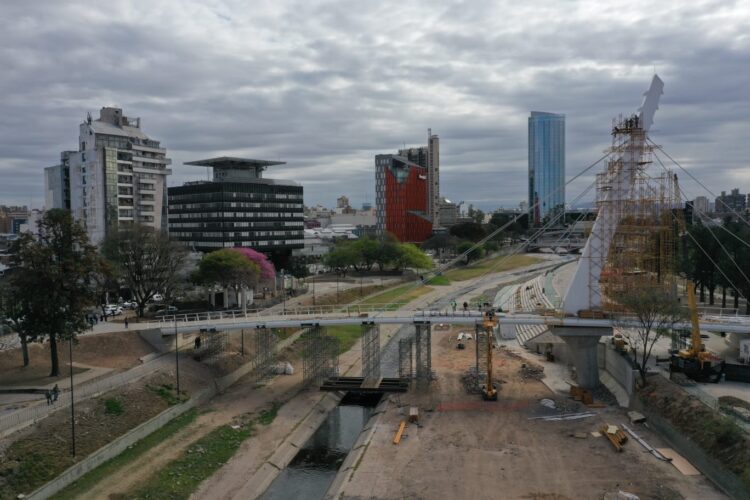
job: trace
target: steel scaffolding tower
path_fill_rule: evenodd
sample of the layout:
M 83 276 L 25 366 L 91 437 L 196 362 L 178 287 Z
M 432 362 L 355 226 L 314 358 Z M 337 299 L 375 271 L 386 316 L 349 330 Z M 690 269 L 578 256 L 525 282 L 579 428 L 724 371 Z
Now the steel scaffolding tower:
M 202 343 L 202 347 L 197 351 L 200 360 L 209 364 L 214 364 L 218 361 L 220 356 L 226 351 L 228 343 L 228 331 L 217 331 L 214 329 L 206 331 L 201 329 L 201 338 L 204 334 L 208 335 L 206 341 Z
M 370 379 L 376 379 L 380 378 L 380 326 L 370 322 L 362 324 L 362 375 L 365 380 Z
M 276 346 L 278 339 L 272 329 L 264 328 L 257 328 L 255 338 L 255 359 L 256 367 L 255 374 L 258 381 L 262 380 L 273 374 L 273 371 L 276 360 Z
M 338 342 L 335 338 L 329 337 L 324 335 L 323 330 L 319 325 L 305 327 L 305 330 L 300 338 L 302 342 L 303 376 L 304 383 L 320 383 L 326 377 L 338 374 Z
M 416 378 L 418 386 L 423 387 L 427 387 L 432 379 L 431 358 L 431 325 L 428 323 L 415 323 L 416 335 L 415 334 L 416 356 Z
M 400 339 L 398 347 L 399 365 L 399 377 L 411 380 L 413 376 L 413 339 L 409 338 L 410 339 Z

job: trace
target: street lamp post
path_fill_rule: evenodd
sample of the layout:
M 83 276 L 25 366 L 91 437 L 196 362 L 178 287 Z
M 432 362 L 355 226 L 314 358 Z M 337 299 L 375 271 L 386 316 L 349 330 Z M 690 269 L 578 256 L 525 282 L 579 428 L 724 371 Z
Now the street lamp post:
M 179 399 L 180 391 L 179 365 L 179 349 L 178 336 L 176 315 L 175 314 L 174 323 L 175 350 L 176 374 L 176 387 L 178 399 Z
M 71 453 L 74 458 L 76 454 L 76 445 L 75 422 L 74 392 L 73 377 L 73 352 L 72 348 L 73 340 L 71 337 L 69 340 L 69 356 L 70 362 L 69 366 L 70 380 L 70 387 L 71 409 L 71 430 L 72 440 Z

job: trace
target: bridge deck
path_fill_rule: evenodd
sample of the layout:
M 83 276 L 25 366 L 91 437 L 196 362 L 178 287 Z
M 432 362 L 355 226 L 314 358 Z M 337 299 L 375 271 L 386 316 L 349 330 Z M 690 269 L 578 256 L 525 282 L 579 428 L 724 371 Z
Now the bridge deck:
M 376 380 L 369 380 L 362 377 L 330 377 L 324 380 L 320 388 L 321 391 L 341 391 L 365 393 L 378 393 L 378 394 L 395 392 L 400 393 L 407 392 L 409 387 L 409 380 L 400 378 L 383 378 Z

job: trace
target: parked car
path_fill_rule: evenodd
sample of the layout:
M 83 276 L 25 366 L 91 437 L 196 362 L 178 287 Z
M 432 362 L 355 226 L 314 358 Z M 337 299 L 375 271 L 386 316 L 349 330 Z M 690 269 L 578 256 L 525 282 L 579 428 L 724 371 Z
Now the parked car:
M 178 312 L 178 308 L 170 305 L 160 310 L 156 313 L 156 316 L 160 316 L 171 315 L 175 314 Z
M 107 304 L 104 309 L 105 311 L 108 316 L 116 316 L 122 314 L 123 311 L 121 307 L 115 304 Z
M 122 303 L 122 308 L 124 309 L 128 309 L 133 310 L 137 308 L 137 303 L 134 301 L 126 301 Z
M 163 297 L 162 295 L 157 293 L 157 294 L 154 295 L 151 300 L 154 302 L 159 302 L 163 301 Z

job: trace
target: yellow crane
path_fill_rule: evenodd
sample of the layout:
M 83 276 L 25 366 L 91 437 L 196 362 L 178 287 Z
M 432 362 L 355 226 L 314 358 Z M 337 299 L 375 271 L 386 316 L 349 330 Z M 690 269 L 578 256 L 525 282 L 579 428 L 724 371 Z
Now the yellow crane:
M 493 344 L 492 340 L 494 336 L 494 329 L 497 325 L 497 318 L 494 309 L 487 304 L 483 316 L 483 326 L 485 330 L 485 335 L 487 343 L 487 375 L 486 382 L 482 390 L 483 399 L 489 401 L 497 401 L 498 396 L 492 380 L 492 370 Z
M 671 372 L 682 372 L 691 379 L 702 381 L 719 382 L 724 369 L 724 361 L 706 350 L 701 338 L 694 282 L 687 280 L 687 292 L 691 323 L 691 344 L 689 348 L 681 350 L 671 358 L 670 368 Z

